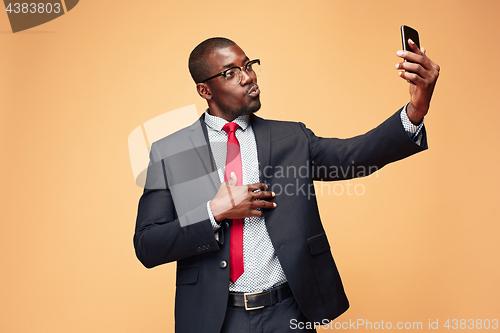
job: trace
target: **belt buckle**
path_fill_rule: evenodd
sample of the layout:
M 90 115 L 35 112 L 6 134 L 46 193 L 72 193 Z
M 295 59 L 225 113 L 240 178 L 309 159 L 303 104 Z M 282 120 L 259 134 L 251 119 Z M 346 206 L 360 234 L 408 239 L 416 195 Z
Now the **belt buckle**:
M 264 307 L 265 306 L 252 307 L 248 307 L 248 301 L 247 296 L 249 296 L 259 294 L 263 292 L 261 291 L 255 291 L 257 292 L 248 293 L 244 293 L 243 296 L 244 296 L 245 310 L 254 310 L 259 309 Z

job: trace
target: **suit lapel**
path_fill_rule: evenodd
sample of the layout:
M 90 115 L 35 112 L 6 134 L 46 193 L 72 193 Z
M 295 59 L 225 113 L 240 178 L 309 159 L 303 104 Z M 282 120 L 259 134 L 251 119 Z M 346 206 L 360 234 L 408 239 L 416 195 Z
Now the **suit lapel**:
M 268 170 L 270 165 L 271 143 L 271 136 L 269 123 L 263 119 L 252 115 L 251 119 L 253 131 L 254 131 L 257 147 L 259 165 L 260 181 L 264 183 L 269 184 L 271 180 L 270 175 L 273 173 Z
M 193 124 L 190 128 L 191 133 L 189 137 L 193 146 L 205 168 L 207 174 L 212 174 L 210 173 L 216 172 L 216 168 L 209 141 L 208 134 L 203 114 L 198 121 Z M 218 182 L 218 176 L 216 177 L 211 177 L 215 186 L 217 190 L 220 184 Z

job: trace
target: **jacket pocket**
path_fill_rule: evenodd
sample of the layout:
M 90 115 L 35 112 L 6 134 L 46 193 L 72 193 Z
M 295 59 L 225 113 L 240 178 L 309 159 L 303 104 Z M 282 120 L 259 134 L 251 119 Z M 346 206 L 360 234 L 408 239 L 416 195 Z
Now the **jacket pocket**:
M 309 246 L 311 254 L 314 256 L 326 251 L 330 249 L 330 246 L 327 237 L 325 233 L 323 233 L 309 238 L 308 241 Z
M 197 282 L 198 276 L 198 270 L 199 270 L 198 266 L 191 266 L 187 267 L 178 267 L 177 270 L 176 285 L 192 284 Z

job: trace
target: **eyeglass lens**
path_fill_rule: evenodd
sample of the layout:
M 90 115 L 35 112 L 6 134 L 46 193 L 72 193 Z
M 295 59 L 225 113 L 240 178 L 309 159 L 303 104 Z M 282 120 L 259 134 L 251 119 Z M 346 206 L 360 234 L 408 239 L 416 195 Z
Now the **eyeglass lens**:
M 225 78 L 228 83 L 232 85 L 236 85 L 240 83 L 242 75 L 241 70 L 240 68 L 233 68 L 227 71 L 226 70 Z M 260 75 L 260 66 L 258 62 L 250 62 L 245 66 L 245 70 L 248 75 L 253 78 L 254 78 Z

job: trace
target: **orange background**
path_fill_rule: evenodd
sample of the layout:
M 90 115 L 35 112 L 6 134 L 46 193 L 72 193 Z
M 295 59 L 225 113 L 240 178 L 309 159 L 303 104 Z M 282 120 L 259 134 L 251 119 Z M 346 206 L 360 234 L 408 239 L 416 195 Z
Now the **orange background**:
M 251 58 L 261 58 L 264 70 L 258 81 L 262 91 L 261 117 L 305 122 L 317 135 L 344 137 L 360 134 L 376 126 L 408 101 L 408 84 L 398 77 L 394 65 L 399 61 L 395 54 L 401 47 L 399 28 L 404 23 L 417 29 L 428 55 L 442 68 L 426 124 L 430 150 L 382 169 L 377 176 L 350 182 L 364 185 L 365 195 L 324 195 L 319 198 L 321 215 L 352 306 L 338 321 L 364 319 L 373 322 L 421 321 L 426 328 L 429 319 L 443 325 L 446 319 L 500 319 L 499 200 L 500 179 L 497 129 L 500 123 L 498 94 L 500 48 L 499 1 L 252 1 L 108 1 L 86 0 L 62 17 L 35 28 L 12 35 L 6 13 L 0 13 L 0 118 L 2 231 L 0 235 L 0 252 L 2 256 L 0 332 L 173 332 L 175 263 L 147 270 L 135 258 L 132 240 L 140 188 L 135 185 L 128 156 L 127 137 L 134 128 L 160 114 L 195 102 L 199 113 L 206 108 L 187 72 L 187 59 L 190 51 L 205 38 L 223 35 L 236 41 Z

